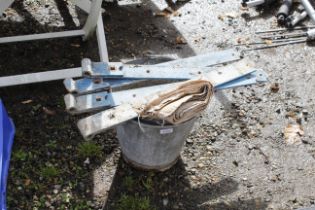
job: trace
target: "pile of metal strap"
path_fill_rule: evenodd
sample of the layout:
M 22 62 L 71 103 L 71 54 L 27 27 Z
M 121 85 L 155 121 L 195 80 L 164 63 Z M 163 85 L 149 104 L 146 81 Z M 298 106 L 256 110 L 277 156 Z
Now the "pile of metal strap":
M 246 59 L 242 59 L 239 53 L 234 50 L 225 50 L 171 61 L 154 65 L 128 65 L 118 62 L 100 62 L 94 63 L 87 59 L 82 60 L 82 78 L 75 80 L 71 78 L 64 80 L 64 84 L 69 93 L 64 97 L 67 110 L 72 114 L 77 114 L 102 111 L 80 120 L 78 126 L 82 134 L 86 138 L 90 138 L 97 134 L 129 120 L 142 116 L 175 124 L 188 119 L 196 113 L 187 113 L 188 108 L 186 104 L 195 105 L 201 103 L 192 111 L 197 113 L 203 110 L 209 102 L 213 90 L 218 90 L 253 84 L 267 81 L 267 77 L 265 72 L 256 68 Z M 208 87 L 207 91 L 203 96 L 198 98 L 197 95 L 202 93 L 205 87 Z M 193 88 L 192 84 L 199 84 L 196 89 L 197 91 L 189 93 Z M 166 84 L 153 85 L 163 80 Z M 176 95 L 181 91 L 187 94 Z M 173 104 L 177 104 L 175 108 L 170 108 Z M 127 86 L 128 90 L 120 90 Z M 170 105 L 170 101 L 175 102 Z M 146 87 L 138 87 L 142 85 Z M 181 81 L 188 81 L 187 83 Z

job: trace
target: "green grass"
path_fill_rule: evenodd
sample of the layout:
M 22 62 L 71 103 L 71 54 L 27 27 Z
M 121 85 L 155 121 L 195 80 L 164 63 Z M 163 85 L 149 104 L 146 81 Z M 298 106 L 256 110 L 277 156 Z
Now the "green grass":
M 153 181 L 151 176 L 148 176 L 146 180 L 142 180 L 142 182 L 143 186 L 147 189 L 145 190 L 151 191 L 153 188 Z
M 59 168 L 58 170 L 56 167 L 52 166 L 44 166 L 46 167 L 42 167 L 40 171 L 40 175 L 44 178 L 48 179 L 56 177 L 60 174 Z
M 12 155 L 12 159 L 16 161 L 25 161 L 27 158 L 28 154 L 22 150 L 20 149 L 21 150 L 13 151 Z
M 78 152 L 79 156 L 80 156 L 84 158 L 90 157 L 100 157 L 102 153 L 102 147 L 92 142 L 82 142 L 84 143 L 80 143 L 78 147 Z
M 57 142 L 53 140 L 54 141 L 51 141 L 45 144 L 46 147 L 52 150 L 59 148 L 58 147 Z
M 155 208 L 151 207 L 149 198 L 145 197 L 142 198 L 138 196 L 122 195 L 119 200 L 117 204 L 115 209 L 120 210 L 155 210 Z
M 128 176 L 124 178 L 123 182 L 123 186 L 125 187 L 130 191 L 132 190 L 135 185 L 135 181 L 134 180 L 131 176 Z
M 88 205 L 86 201 L 80 201 L 75 205 L 77 206 L 72 206 L 71 205 L 70 210 L 92 210 L 92 208 Z M 64 207 L 63 209 L 69 209 L 65 207 Z

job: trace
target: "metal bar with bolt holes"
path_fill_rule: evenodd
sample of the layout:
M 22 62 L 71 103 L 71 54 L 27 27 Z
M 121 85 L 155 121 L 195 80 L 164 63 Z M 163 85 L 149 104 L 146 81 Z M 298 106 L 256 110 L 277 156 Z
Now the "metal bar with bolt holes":
M 239 60 L 241 57 L 239 52 L 233 49 L 227 49 L 229 50 L 218 51 L 194 56 L 186 58 L 180 59 L 158 64 L 155 65 L 158 66 L 177 66 L 196 67 L 204 67 L 211 66 L 223 63 Z
M 73 30 L 71 31 L 55 32 L 38 34 L 26 35 L 17 36 L 7 37 L 0 38 L 0 44 L 6 43 L 17 42 L 28 41 L 45 39 L 62 38 L 67 37 L 82 36 L 86 33 L 85 32 L 84 30 Z
M 72 78 L 66 78 L 63 83 L 68 92 L 70 93 L 79 94 L 77 95 L 87 94 L 95 92 L 99 92 L 107 90 L 112 90 L 118 88 L 120 88 L 132 85 L 140 80 L 128 79 L 119 80 L 115 79 L 107 79 L 97 78 L 96 80 L 92 78 L 85 78 L 77 80 L 73 80 Z
M 124 105 L 118 106 L 113 108 L 96 114 L 83 119 L 78 122 L 78 127 L 83 137 L 88 139 L 93 137 L 93 136 L 106 130 L 110 128 L 112 128 L 126 121 L 136 118 L 138 115 L 138 113 L 134 111 L 134 110 L 131 105 L 127 104 L 122 104 Z
M 104 71 L 107 66 L 101 68 L 101 71 L 93 67 L 92 75 L 100 76 L 103 78 L 115 78 L 138 79 L 166 79 L 185 80 L 202 75 L 205 76 L 212 75 L 208 78 L 214 78 L 213 74 L 221 74 L 223 70 L 225 73 L 231 69 L 239 69 L 239 71 L 246 71 L 251 68 L 249 62 L 247 59 L 236 62 L 232 68 L 230 65 L 220 68 L 215 69 L 210 67 L 181 67 L 165 66 L 145 65 L 141 66 L 137 65 L 124 65 L 118 62 L 117 63 L 113 62 L 108 64 L 108 69 Z M 213 84 L 218 81 L 212 81 Z
M 250 74 L 232 81 L 223 84 L 215 87 L 216 90 L 220 90 L 234 88 L 242 86 L 251 85 L 258 83 L 268 82 L 268 75 L 264 71 L 259 69 L 259 70 L 256 71 Z
M 173 84 L 167 84 L 165 85 L 160 85 L 151 87 L 139 88 L 123 91 L 114 92 L 112 93 L 104 92 L 92 94 L 77 96 L 70 94 L 66 95 L 64 99 L 65 99 L 66 108 L 70 113 L 75 114 L 93 111 L 97 110 L 111 107 L 122 104 L 128 102 L 134 101 L 139 102 L 145 100 L 146 96 L 149 96 L 159 91 L 165 90 L 175 85 Z M 256 71 L 256 69 L 251 68 L 244 62 L 242 61 L 234 65 L 225 66 L 209 72 L 204 74 L 202 78 L 209 81 L 216 87 L 245 76 L 250 74 Z M 242 84 L 243 80 L 237 81 Z M 190 79 L 194 78 L 194 76 L 191 76 Z M 224 88 L 228 88 L 228 84 L 227 86 Z
M 229 50 L 218 51 L 190 57 L 175 60 L 157 64 L 153 66 L 170 67 L 179 67 L 183 66 L 188 67 L 201 67 L 212 66 L 229 62 L 235 61 L 240 59 L 240 53 L 232 49 L 227 49 Z M 101 91 L 108 88 L 108 82 L 112 88 L 118 88 L 126 85 L 130 85 L 138 83 L 144 80 L 127 79 L 121 80 L 105 80 L 107 79 L 95 80 L 90 78 L 86 78 L 77 80 L 73 80 L 72 78 L 68 78 L 63 82 L 66 88 L 70 93 L 85 94 L 93 92 Z M 92 62 L 89 64 L 92 65 Z
M 72 68 L 68 69 L 64 69 L 62 70 L 50 71 L 37 73 L 33 73 L 21 75 L 12 76 L 0 77 L 0 87 L 1 87 L 26 84 L 33 83 L 34 83 L 57 80 L 63 79 L 71 77 L 78 77 L 82 76 L 82 72 L 81 68 Z
M 11 4 L 15 1 L 13 0 L 0 0 L 0 15 L 1 17 L 3 13 L 9 6 L 10 8 Z
M 68 78 L 64 80 L 64 85 L 68 92 L 74 94 L 78 95 L 82 95 L 99 92 L 111 90 L 134 84 L 135 80 L 134 79 L 102 79 L 102 78 L 94 80 L 91 78 L 85 78 L 77 80 L 73 80 L 72 78 Z M 250 74 L 240 78 L 216 87 L 217 90 L 220 89 L 234 88 L 235 87 L 254 84 L 258 82 L 267 82 L 267 76 L 265 72 L 261 70 L 258 70 Z
M 70 71 L 66 69 L 62 70 L 42 72 L 36 73 L 26 74 L 11 76 L 0 77 L 0 87 L 27 84 L 62 79 L 71 78 L 82 77 L 82 68 L 73 68 L 76 70 L 70 69 Z M 200 66 L 202 67 L 207 66 L 211 66 L 227 62 L 235 61 L 240 59 L 240 55 L 237 51 L 230 49 L 232 50 L 227 50 L 209 53 L 203 55 L 180 59 L 155 65 L 153 66 L 186 66 L 184 65 L 191 66 L 196 65 L 196 67 Z M 132 81 L 128 81 L 128 84 L 132 84 Z M 82 92 L 85 90 L 79 90 Z M 33 75 L 36 74 L 36 77 Z
M 137 66 L 133 65 L 127 65 L 123 66 L 122 63 L 116 62 L 109 63 L 109 67 L 110 66 L 119 71 L 114 71 L 112 70 L 108 71 L 108 75 L 103 77 L 111 78 L 120 77 L 124 76 L 125 80 L 128 76 L 129 77 L 134 79 L 134 82 L 128 80 L 128 85 L 135 84 L 143 81 L 134 78 L 138 76 L 143 79 L 146 78 L 145 75 L 150 76 L 148 79 L 156 79 L 160 77 L 163 79 L 166 78 L 165 75 L 172 75 L 166 77 L 169 79 L 184 79 L 191 78 L 192 75 L 189 74 L 189 72 L 193 72 L 193 69 L 195 69 L 195 73 L 201 70 L 202 67 L 211 66 L 234 61 L 241 59 L 240 53 L 232 49 L 214 52 L 213 52 L 186 58 L 179 59 L 158 64 L 152 65 Z M 92 69 L 96 70 L 95 71 L 94 75 L 99 76 L 99 73 L 95 73 L 101 69 L 103 72 L 103 67 L 101 63 L 93 63 L 88 58 L 89 62 L 89 68 L 93 74 Z M 176 72 L 170 70 L 170 68 L 176 69 L 177 68 L 183 68 L 176 74 Z M 107 87 L 107 83 L 102 80 L 97 82 L 104 83 Z M 146 68 L 153 68 L 149 70 L 149 74 L 147 73 L 148 69 Z M 83 92 L 83 90 L 75 91 L 73 92 Z M 98 86 L 99 87 L 103 86 L 100 83 Z M 121 74 L 124 70 L 125 75 Z M 138 70 L 133 72 L 129 70 Z M 195 67 L 199 67 L 197 71 Z M 164 69 L 165 72 L 160 72 Z M 93 68 L 92 66 L 96 66 Z M 186 68 L 187 72 L 184 68 Z M 157 69 L 154 71 L 152 70 Z M 90 91 L 91 89 L 87 90 Z

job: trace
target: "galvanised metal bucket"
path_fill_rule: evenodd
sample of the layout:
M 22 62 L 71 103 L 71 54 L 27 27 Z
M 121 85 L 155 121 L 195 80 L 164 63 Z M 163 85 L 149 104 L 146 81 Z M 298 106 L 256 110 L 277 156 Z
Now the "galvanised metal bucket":
M 141 121 L 133 120 L 117 126 L 117 135 L 125 161 L 137 168 L 145 170 L 151 170 L 164 171 L 172 167 L 177 161 L 180 156 L 180 153 L 187 137 L 190 133 L 197 118 L 194 118 L 178 125 L 171 125 L 163 126 Z

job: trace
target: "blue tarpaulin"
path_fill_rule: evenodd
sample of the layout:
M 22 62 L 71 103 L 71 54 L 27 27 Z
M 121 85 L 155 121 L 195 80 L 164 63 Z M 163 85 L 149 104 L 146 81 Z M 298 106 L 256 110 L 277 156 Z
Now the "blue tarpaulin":
M 10 158 L 11 154 L 11 150 L 12 148 L 15 130 L 13 122 L 9 117 L 1 100 L 0 98 L 0 167 L 0 182 L 1 180 L 0 187 L 1 192 L 0 197 L 0 209 L 2 210 L 6 210 L 6 188 L 8 175 Z

